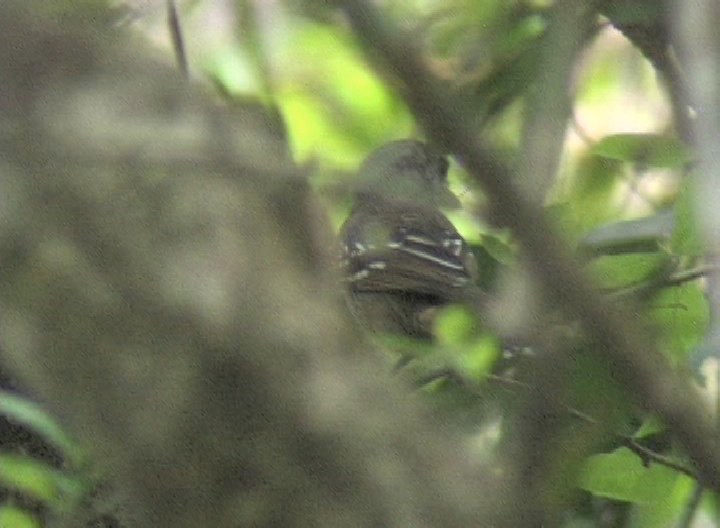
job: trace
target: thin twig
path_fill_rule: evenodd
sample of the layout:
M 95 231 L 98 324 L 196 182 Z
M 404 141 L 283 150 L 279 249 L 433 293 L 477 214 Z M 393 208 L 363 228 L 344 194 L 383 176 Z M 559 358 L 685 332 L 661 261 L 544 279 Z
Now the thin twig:
M 646 464 L 651 462 L 673 469 L 698 481 L 698 476 L 697 472 L 685 465 L 676 461 L 669 457 L 658 453 L 638 443 L 637 440 L 631 437 L 620 437 L 624 439 L 623 444 L 629 449 L 639 456 Z
M 618 434 L 617 438 L 629 449 L 642 459 L 644 464 L 654 463 L 672 469 L 690 477 L 697 481 L 699 477 L 697 472 L 688 466 L 669 457 L 656 452 L 644 446 L 631 436 Z M 453 381 L 465 389 L 475 394 L 482 394 L 482 389 L 477 381 L 471 379 L 455 369 L 448 367 L 431 372 L 417 382 L 422 386 L 441 379 L 447 379 Z M 511 378 L 490 374 L 485 378 L 489 381 L 515 389 L 520 389 L 527 392 L 538 390 L 530 384 Z M 589 414 L 560 401 L 553 395 L 549 395 L 550 401 L 567 410 L 569 414 L 591 425 L 601 425 L 600 421 Z
M 185 46 L 184 38 L 179 16 L 174 0 L 167 0 L 167 11 L 168 21 L 167 21 L 177 65 L 185 78 L 189 78 L 189 69 Z
M 676 272 L 664 277 L 660 277 L 654 280 L 646 281 L 606 293 L 613 298 L 618 299 L 633 297 L 643 296 L 661 289 L 679 286 L 689 282 L 703 278 L 709 274 L 720 271 L 717 265 L 707 264 Z
M 664 282 L 664 286 L 670 287 L 671 286 L 676 286 L 702 278 L 711 273 L 714 273 L 720 271 L 720 267 L 712 264 L 707 264 L 690 269 L 681 271 L 676 273 L 671 276 Z

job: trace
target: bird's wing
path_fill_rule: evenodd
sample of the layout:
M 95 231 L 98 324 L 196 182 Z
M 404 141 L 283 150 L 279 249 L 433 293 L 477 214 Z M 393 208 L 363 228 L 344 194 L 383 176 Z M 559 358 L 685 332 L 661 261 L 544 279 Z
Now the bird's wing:
M 464 240 L 445 216 L 437 210 L 430 208 L 409 206 L 380 212 L 376 210 L 365 215 L 360 211 L 353 215 L 343 229 L 343 257 L 347 279 L 354 291 L 397 292 L 435 296 L 441 299 L 453 297 L 453 290 L 471 285 L 476 279 L 477 269 L 474 256 Z

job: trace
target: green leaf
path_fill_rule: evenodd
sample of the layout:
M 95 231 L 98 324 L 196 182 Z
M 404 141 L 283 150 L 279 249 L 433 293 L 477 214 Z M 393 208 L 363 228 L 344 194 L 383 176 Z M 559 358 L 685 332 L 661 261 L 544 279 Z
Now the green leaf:
M 70 495 L 78 496 L 81 488 L 80 484 L 74 480 L 44 463 L 26 456 L 3 454 L 0 458 L 0 481 L 5 487 L 13 489 L 50 504 L 57 504 L 61 497 Z
M 412 119 L 407 109 L 393 91 L 370 69 L 353 39 L 348 38 L 347 32 L 337 27 L 309 24 L 298 28 L 286 38 L 287 53 L 278 54 L 276 67 L 281 71 L 283 81 L 277 88 L 277 101 L 286 120 L 293 150 L 299 160 L 306 160 L 321 151 L 325 159 L 349 162 L 347 166 L 356 167 L 361 157 L 374 146 L 389 140 L 411 135 L 413 130 Z
M 23 509 L 7 505 L 0 506 L 0 527 L 25 528 L 41 528 L 41 522 L 31 514 Z
M 660 503 L 656 502 L 641 504 L 637 504 L 633 509 L 632 520 L 630 524 L 634 528 L 674 528 L 681 525 L 679 523 L 685 512 L 697 485 L 694 480 L 684 475 L 679 475 L 673 490 Z
M 675 224 L 675 217 L 673 211 L 665 211 L 652 216 L 639 219 L 616 222 L 599 226 L 586 235 L 579 243 L 579 250 L 590 255 L 616 255 L 626 253 L 650 252 L 657 251 L 669 241 L 672 235 Z
M 655 434 L 665 430 L 665 427 L 656 416 L 651 416 L 644 420 L 644 421 L 640 427 L 633 436 L 634 439 L 641 439 Z
M 72 467 L 79 467 L 82 463 L 82 454 L 78 446 L 42 407 L 28 399 L 7 391 L 0 390 L 0 414 L 5 415 L 14 422 L 25 426 L 40 435 L 59 449 Z
M 666 350 L 670 353 L 670 358 L 683 362 L 704 337 L 709 321 L 709 306 L 701 287 L 696 283 L 688 283 L 678 287 L 666 289 L 658 293 L 652 302 L 653 307 L 652 316 L 656 324 L 657 331 L 663 338 Z
M 598 142 L 591 150 L 594 155 L 608 159 L 639 164 L 649 167 L 660 168 L 678 168 L 686 166 L 692 158 L 688 149 L 678 139 L 654 134 L 619 134 L 617 135 L 607 136 Z
M 587 155 L 579 160 L 579 165 L 574 178 L 570 181 L 559 200 L 550 211 L 558 227 L 559 232 L 567 235 L 570 240 L 577 240 L 589 231 L 599 225 L 619 219 L 620 211 L 615 199 L 617 187 L 622 175 L 622 164 L 616 161 Z
M 629 286 L 652 277 L 660 269 L 664 267 L 669 258 L 667 253 L 643 253 L 601 257 L 594 260 L 589 264 L 589 269 L 600 284 L 606 288 L 620 288 Z
M 692 180 L 686 179 L 683 184 L 681 191 L 675 206 L 676 212 L 677 224 L 672 237 L 671 244 L 674 253 L 681 255 L 692 256 L 700 256 L 704 254 L 704 243 L 697 224 L 694 206 L 694 194 L 692 186 Z
M 436 343 L 445 349 L 450 356 L 450 360 L 464 372 L 475 379 L 482 379 L 490 372 L 501 352 L 499 341 L 492 335 L 480 333 L 481 329 L 474 314 L 463 306 L 453 305 L 442 309 L 435 320 L 434 332 L 436 339 Z
M 462 350 L 461 354 L 458 360 L 461 369 L 475 379 L 481 379 L 490 374 L 501 353 L 501 348 L 498 339 L 491 335 L 483 335 L 471 345 Z
M 620 448 L 611 453 L 596 455 L 589 457 L 580 475 L 580 487 L 592 493 L 597 496 L 634 503 L 656 503 L 661 504 L 673 490 L 679 476 L 678 472 L 667 467 L 652 463 L 647 467 L 643 465 L 643 461 L 627 448 Z
M 487 252 L 491 256 L 498 262 L 507 265 L 514 264 L 516 257 L 516 252 L 509 240 L 511 239 L 508 235 L 503 237 L 493 234 L 483 234 L 481 242 L 482 246 Z
M 455 305 L 447 307 L 440 311 L 434 322 L 435 324 L 434 332 L 436 337 L 437 343 L 443 345 L 455 345 L 467 343 L 473 336 L 477 335 L 477 323 L 475 318 L 466 307 Z

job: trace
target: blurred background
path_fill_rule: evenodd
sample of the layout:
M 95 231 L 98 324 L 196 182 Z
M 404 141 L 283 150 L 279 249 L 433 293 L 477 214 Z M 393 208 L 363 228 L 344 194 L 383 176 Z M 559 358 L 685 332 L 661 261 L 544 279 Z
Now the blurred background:
M 669 19 L 660 1 L 606 2 L 582 41 L 582 50 L 572 66 L 569 87 L 570 111 L 561 144 L 559 168 L 536 196 L 560 235 L 582 260 L 599 293 L 633 302 L 639 319 L 652 330 L 659 351 L 712 402 L 718 388 L 707 370 L 709 354 L 703 346 L 709 326 L 705 252 L 698 232 L 689 176 L 695 158 L 680 116 L 685 112 L 664 62 Z M 129 0 L 114 2 L 114 25 L 169 65 L 178 64 L 178 37 L 182 40 L 190 78 L 221 105 L 258 104 L 282 123 L 294 161 L 304 166 L 335 230 L 350 210 L 349 187 L 357 167 L 369 152 L 390 140 L 424 135 L 393 80 L 377 74 L 344 18 L 334 6 L 318 0 Z M 562 346 L 576 347 L 571 381 L 557 393 L 576 415 L 570 421 L 566 415 L 538 449 L 543 456 L 538 478 L 565 527 L 625 527 L 718 526 L 717 496 L 705 491 L 686 456 L 651 410 L 639 410 L 631 392 L 620 386 L 597 357 L 583 354 L 594 345 L 575 333 L 572 321 L 562 320 L 571 335 Z M 524 135 L 533 98 L 541 97 L 542 53 L 556 3 L 550 0 L 379 0 L 373 4 L 410 35 L 424 62 L 447 90 L 448 97 L 470 113 L 478 133 L 508 167 L 517 169 L 528 141 Z M 518 449 L 535 441 L 527 415 L 541 411 L 524 401 L 487 405 L 487 389 L 494 383 L 510 393 L 497 371 L 505 356 L 495 326 L 479 324 L 463 310 L 452 308 L 438 321 L 437 344 L 418 353 L 407 374 L 434 405 L 468 432 L 479 459 L 492 462 L 495 449 Z M 451 160 L 450 185 L 465 206 L 448 214 L 481 261 L 481 285 L 494 294 L 501 330 L 512 334 L 522 328 L 554 327 L 556 314 L 538 316 L 537 293 L 526 281 L 518 240 L 492 217 L 487 197 L 470 181 L 457 160 Z M 55 12 L 81 10 L 77 2 L 57 0 Z M 521 365 L 513 383 L 524 384 L 533 377 Z M 27 485 L 30 494 L 49 502 L 58 498 Z M 3 479 L 17 487 L 18 469 L 13 466 Z M 169 24 L 170 9 L 175 8 L 178 24 Z

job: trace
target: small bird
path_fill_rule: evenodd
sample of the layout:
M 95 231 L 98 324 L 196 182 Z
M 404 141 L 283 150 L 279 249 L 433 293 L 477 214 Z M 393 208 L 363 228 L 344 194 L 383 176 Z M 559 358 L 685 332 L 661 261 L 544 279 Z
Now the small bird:
M 464 302 L 476 297 L 479 290 L 475 285 L 478 272 L 475 258 L 466 242 L 439 208 L 456 208 L 460 206 L 459 200 L 447 187 L 448 160 L 425 143 L 408 139 L 390 142 L 371 153 L 359 170 L 354 190 L 354 205 L 340 232 L 342 243 L 342 261 L 350 311 L 362 326 L 371 331 L 427 339 L 432 337 L 433 318 L 438 308 L 452 302 Z

